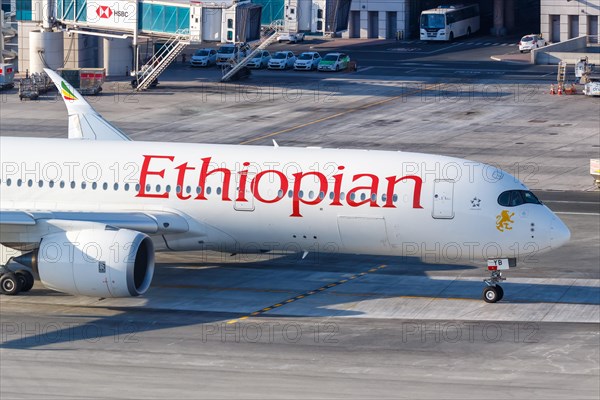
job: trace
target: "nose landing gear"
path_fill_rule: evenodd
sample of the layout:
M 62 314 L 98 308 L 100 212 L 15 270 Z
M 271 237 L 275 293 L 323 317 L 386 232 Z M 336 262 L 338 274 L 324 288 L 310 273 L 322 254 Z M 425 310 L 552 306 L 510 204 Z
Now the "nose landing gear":
M 484 301 L 488 303 L 495 303 L 503 299 L 504 293 L 504 289 L 498 284 L 507 279 L 502 276 L 501 270 L 507 270 L 510 268 L 516 267 L 516 259 L 507 259 L 494 259 L 488 260 L 488 269 L 491 273 L 490 278 L 482 281 L 487 285 L 483 290 L 482 296 Z
M 502 276 L 500 271 L 492 271 L 490 279 L 485 279 L 484 282 L 487 286 L 483 290 L 483 298 L 485 302 L 490 303 L 494 303 L 501 300 L 504 296 L 504 292 L 502 288 L 498 283 L 507 279 Z

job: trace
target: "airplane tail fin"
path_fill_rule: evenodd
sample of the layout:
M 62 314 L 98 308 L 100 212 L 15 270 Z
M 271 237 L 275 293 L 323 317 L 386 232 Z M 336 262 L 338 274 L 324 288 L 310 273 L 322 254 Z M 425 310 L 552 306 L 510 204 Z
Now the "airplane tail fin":
M 104 119 L 101 115 L 97 113 L 78 91 L 77 91 L 67 82 L 55 72 L 51 69 L 45 68 L 44 70 L 51 79 L 57 88 L 67 107 L 69 120 L 68 135 L 69 139 L 100 140 L 113 140 L 130 141 L 131 139 L 124 133 Z

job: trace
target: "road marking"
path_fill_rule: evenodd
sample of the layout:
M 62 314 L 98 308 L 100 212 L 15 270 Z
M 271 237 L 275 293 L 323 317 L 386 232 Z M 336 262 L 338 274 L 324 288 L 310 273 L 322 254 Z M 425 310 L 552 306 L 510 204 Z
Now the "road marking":
M 319 293 L 347 282 L 360 276 L 363 276 L 376 271 L 386 268 L 388 265 L 380 265 L 370 269 L 365 272 L 358 273 L 348 278 L 341 279 L 335 282 L 324 285 L 317 289 L 311 290 L 280 302 L 268 307 L 266 307 L 248 314 L 225 322 L 228 324 L 234 324 L 240 321 L 242 321 L 255 316 L 260 315 L 271 310 L 279 308 L 296 301 L 307 297 L 314 294 Z

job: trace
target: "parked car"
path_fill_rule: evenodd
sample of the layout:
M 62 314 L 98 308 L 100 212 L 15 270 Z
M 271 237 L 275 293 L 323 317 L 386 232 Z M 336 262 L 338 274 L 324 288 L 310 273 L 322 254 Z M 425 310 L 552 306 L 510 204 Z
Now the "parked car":
M 257 53 L 255 57 L 248 61 L 246 65 L 250 68 L 266 68 L 268 65 L 270 58 L 271 60 L 271 55 L 269 51 L 266 50 L 262 50 Z
M 289 51 L 279 51 L 274 54 L 271 58 L 268 63 L 268 69 L 285 69 L 293 67 L 296 58 L 293 52 Z
M 292 43 L 296 43 L 304 40 L 304 33 L 297 33 L 283 32 L 279 34 L 277 39 L 279 44 L 283 41 L 288 41 Z
M 320 61 L 321 61 L 321 55 L 317 52 L 302 52 L 294 63 L 294 70 L 312 70 L 317 68 Z
M 529 34 L 531 35 L 526 35 L 522 37 L 519 43 L 519 51 L 522 53 L 527 50 L 531 51 L 531 50 L 542 47 L 547 45 L 546 41 L 540 35 L 536 34 Z
M 225 65 L 230 64 L 232 60 L 238 61 L 245 57 L 249 48 L 249 47 L 246 43 L 240 44 L 227 43 L 220 46 L 217 51 L 217 65 Z
M 318 71 L 337 71 L 342 70 L 347 68 L 350 61 L 349 55 L 342 53 L 327 53 L 321 60 L 318 65 Z
M 205 67 L 216 64 L 217 54 L 216 49 L 207 48 L 205 49 L 199 49 L 195 51 L 190 60 L 190 65 L 193 67 Z

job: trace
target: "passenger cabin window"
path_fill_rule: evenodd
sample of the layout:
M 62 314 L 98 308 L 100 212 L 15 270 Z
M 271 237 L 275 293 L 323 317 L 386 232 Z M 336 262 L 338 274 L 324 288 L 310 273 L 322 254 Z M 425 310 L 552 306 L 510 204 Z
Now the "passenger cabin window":
M 542 204 L 536 196 L 532 192 L 523 190 L 511 190 L 503 192 L 499 195 L 498 200 L 498 204 L 505 207 L 513 207 L 518 206 L 524 204 Z

